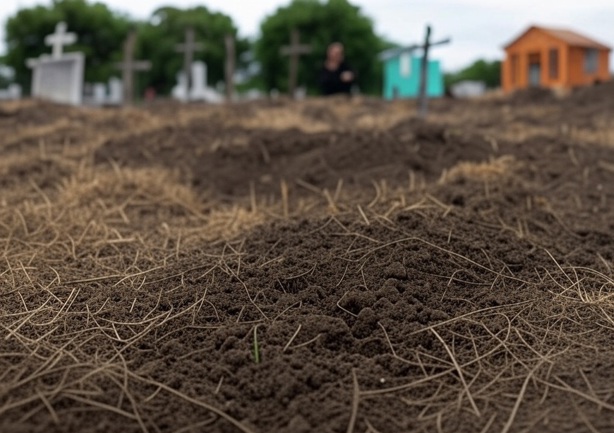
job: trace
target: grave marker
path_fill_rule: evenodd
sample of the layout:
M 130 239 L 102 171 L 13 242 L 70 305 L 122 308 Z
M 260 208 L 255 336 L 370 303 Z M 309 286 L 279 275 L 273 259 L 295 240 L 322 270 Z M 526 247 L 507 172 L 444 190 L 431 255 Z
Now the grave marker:
M 427 25 L 424 44 L 417 47 L 423 49 L 423 56 L 421 64 L 421 78 L 419 92 L 419 117 L 426 117 L 428 113 L 428 97 L 427 93 L 428 75 L 428 58 L 429 52 L 432 47 L 449 44 L 452 40 L 448 38 L 431 44 L 430 39 L 432 29 L 430 25 Z
M 223 96 L 213 88 L 207 86 L 207 65 L 201 61 L 194 61 L 191 66 L 190 71 L 192 86 L 187 88 L 185 72 L 181 71 L 177 74 L 177 85 L 172 88 L 172 97 L 183 102 L 196 101 L 203 101 L 213 103 L 222 102 Z
M 63 21 L 56 25 L 55 33 L 45 38 L 45 43 L 52 47 L 52 55 L 45 54 L 35 59 L 27 59 L 27 66 L 33 70 L 31 95 L 37 97 L 59 103 L 78 105 L 82 104 L 83 92 L 83 79 L 85 63 L 84 54 L 79 52 L 63 53 L 64 46 L 76 42 L 77 38 L 75 34 L 66 32 L 66 25 Z
M 52 47 L 52 58 L 57 59 L 62 58 L 64 46 L 73 44 L 77 41 L 77 37 L 75 33 L 67 33 L 67 24 L 64 22 L 60 22 L 56 24 L 55 33 L 54 33 L 45 37 L 45 44 Z
M 299 60 L 299 56 L 311 53 L 312 49 L 310 45 L 300 45 L 300 33 L 294 28 L 291 33 L 291 45 L 283 46 L 280 51 L 281 55 L 285 56 L 289 56 L 290 60 L 289 79 L 289 95 L 294 99 L 297 84 Z
M 191 68 L 191 79 L 192 85 L 189 89 L 189 100 L 195 100 L 203 99 L 206 92 L 207 76 L 207 65 L 203 62 L 197 61 L 192 63 Z
M 123 101 L 123 85 L 121 80 L 116 77 L 112 77 L 109 81 L 109 95 L 107 100 L 107 104 L 112 105 L 121 105 Z
M 11 83 L 6 89 L 0 89 L 0 100 L 16 100 L 21 99 L 22 93 L 22 89 L 20 85 L 15 83 Z
M 92 100 L 94 105 L 101 106 L 105 105 L 107 101 L 107 88 L 105 83 L 94 83 L 93 85 Z
M 235 40 L 233 35 L 229 34 L 225 36 L 226 59 L 225 66 L 225 87 L 226 97 L 227 101 L 232 101 L 234 94 L 234 85 L 235 63 L 236 52 L 235 45 Z
M 195 52 L 204 50 L 203 44 L 195 41 L 195 33 L 193 27 L 188 27 L 185 32 L 185 39 L 184 43 L 178 44 L 176 47 L 176 51 L 184 54 L 184 62 L 183 71 L 187 79 L 186 83 L 187 89 L 191 89 L 191 69 Z
M 128 36 L 124 44 L 123 57 L 123 62 L 117 65 L 117 69 L 122 70 L 123 100 L 124 103 L 129 104 L 133 103 L 134 91 L 134 72 L 151 70 L 151 62 L 147 61 L 134 61 L 134 54 L 136 42 L 136 32 L 132 31 Z

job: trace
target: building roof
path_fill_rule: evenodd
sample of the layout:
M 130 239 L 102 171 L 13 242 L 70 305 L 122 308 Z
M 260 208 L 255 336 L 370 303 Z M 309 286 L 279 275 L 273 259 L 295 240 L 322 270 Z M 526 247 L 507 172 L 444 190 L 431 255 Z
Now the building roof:
M 564 42 L 571 46 L 610 50 L 611 48 L 607 45 L 574 31 L 568 29 L 537 26 L 532 26 L 504 47 L 507 48 L 515 43 L 531 30 L 535 29 L 551 35 L 551 36 Z

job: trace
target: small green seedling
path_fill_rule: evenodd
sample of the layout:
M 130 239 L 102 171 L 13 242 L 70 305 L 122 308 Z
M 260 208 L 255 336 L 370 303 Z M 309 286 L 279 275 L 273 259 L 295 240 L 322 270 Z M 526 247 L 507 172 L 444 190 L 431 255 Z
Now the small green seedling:
M 253 352 L 254 360 L 255 364 L 259 364 L 261 362 L 260 351 L 258 340 L 257 330 L 257 326 L 254 327 L 253 336 Z

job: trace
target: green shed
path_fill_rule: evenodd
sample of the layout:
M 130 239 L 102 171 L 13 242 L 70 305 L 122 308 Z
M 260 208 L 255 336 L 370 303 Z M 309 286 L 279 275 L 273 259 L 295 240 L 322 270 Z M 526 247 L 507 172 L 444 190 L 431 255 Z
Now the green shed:
M 418 98 L 419 93 L 421 72 L 422 52 L 421 48 L 413 46 L 402 48 L 396 48 L 388 50 L 380 54 L 379 58 L 384 63 L 384 84 L 383 95 L 386 100 L 398 99 Z M 427 70 L 428 75 L 427 88 L 427 93 L 428 97 L 442 97 L 444 94 L 444 81 L 439 60 L 429 60 Z

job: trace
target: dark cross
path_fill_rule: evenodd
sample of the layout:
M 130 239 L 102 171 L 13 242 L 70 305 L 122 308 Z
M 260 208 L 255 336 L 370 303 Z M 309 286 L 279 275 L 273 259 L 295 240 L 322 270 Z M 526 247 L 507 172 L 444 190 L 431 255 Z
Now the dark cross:
M 191 78 L 191 66 L 193 62 L 194 54 L 195 52 L 204 50 L 203 44 L 195 42 L 195 33 L 193 27 L 188 27 L 185 32 L 185 39 L 184 43 L 177 44 L 176 49 L 177 52 L 184 53 L 184 64 L 183 68 L 186 79 L 186 92 L 190 90 L 192 81 Z
M 236 51 L 235 50 L 235 40 L 232 34 L 227 34 L 225 37 L 226 59 L 225 64 L 225 87 L 227 100 L 231 102 L 234 92 L 234 84 L 235 62 Z
M 430 42 L 431 30 L 431 26 L 427 25 L 424 45 L 418 47 L 423 49 L 424 52 L 421 64 L 421 77 L 419 91 L 419 117 L 426 117 L 428 110 L 428 96 L 427 92 L 428 78 L 428 61 L 429 51 L 431 47 L 449 44 L 452 40 L 449 38 L 433 43 Z
M 136 32 L 132 31 L 128 36 L 124 44 L 123 55 L 123 62 L 117 65 L 118 69 L 122 70 L 123 96 L 125 104 L 131 104 L 133 100 L 134 94 L 133 86 L 134 80 L 134 73 L 138 71 L 146 71 L 151 69 L 151 62 L 147 61 L 135 61 L 134 56 L 136 41 Z
M 310 45 L 300 45 L 300 35 L 297 29 L 293 29 L 291 33 L 291 44 L 288 46 L 283 46 L 280 51 L 281 55 L 290 57 L 289 84 L 289 93 L 292 98 L 294 97 L 297 84 L 299 59 L 300 55 L 311 53 L 312 49 Z

